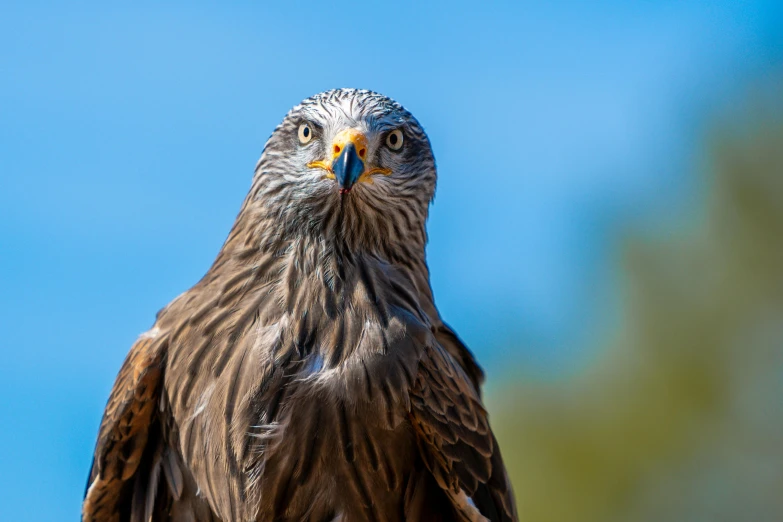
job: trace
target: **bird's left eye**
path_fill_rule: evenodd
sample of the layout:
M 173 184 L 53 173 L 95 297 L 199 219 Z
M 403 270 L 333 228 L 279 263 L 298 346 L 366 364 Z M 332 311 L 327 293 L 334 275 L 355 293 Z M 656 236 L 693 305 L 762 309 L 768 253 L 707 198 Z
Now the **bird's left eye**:
M 312 129 L 309 124 L 303 123 L 299 126 L 298 133 L 298 137 L 301 144 L 305 144 L 309 142 L 313 138 L 313 133 Z
M 386 143 L 389 148 L 396 151 L 402 148 L 403 142 L 403 134 L 401 130 L 397 129 L 389 133 L 386 139 Z

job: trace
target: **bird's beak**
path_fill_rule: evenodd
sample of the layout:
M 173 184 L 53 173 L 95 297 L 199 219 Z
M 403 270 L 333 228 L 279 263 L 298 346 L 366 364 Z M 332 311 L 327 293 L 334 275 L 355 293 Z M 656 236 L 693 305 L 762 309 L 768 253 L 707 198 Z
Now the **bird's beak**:
M 335 138 L 332 144 L 332 171 L 341 188 L 341 192 L 348 192 L 364 172 L 365 168 L 365 160 L 367 148 L 365 135 L 353 129 L 346 129 L 338 134 Z
M 344 194 L 349 192 L 355 183 L 364 181 L 372 184 L 371 175 L 379 173 L 386 175 L 391 174 L 391 170 L 384 168 L 376 168 L 365 170 L 367 153 L 367 139 L 363 133 L 355 129 L 345 129 L 335 136 L 330 148 L 331 161 L 317 161 L 307 164 L 311 168 L 319 168 L 327 171 L 326 178 L 336 179 L 340 186 L 340 192 Z

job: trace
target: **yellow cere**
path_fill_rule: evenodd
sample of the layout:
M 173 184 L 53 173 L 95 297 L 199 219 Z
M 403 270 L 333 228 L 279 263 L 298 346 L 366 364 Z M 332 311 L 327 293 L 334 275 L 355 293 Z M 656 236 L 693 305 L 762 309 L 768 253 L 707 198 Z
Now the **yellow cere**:
M 352 143 L 354 146 L 360 159 L 364 162 L 367 154 L 367 140 L 365 135 L 361 132 L 352 128 L 347 128 L 336 135 L 331 146 L 331 161 L 316 161 L 308 163 L 306 167 L 313 168 L 319 168 L 328 172 L 323 176 L 327 179 L 335 179 L 331 166 L 333 161 L 339 156 L 347 144 Z M 371 176 L 375 174 L 389 175 L 393 172 L 387 168 L 376 167 L 365 171 L 359 177 L 358 182 L 362 182 L 373 183 Z
M 337 157 L 348 143 L 352 143 L 356 149 L 358 156 L 363 162 L 366 156 L 367 141 L 365 135 L 356 129 L 349 128 L 343 130 L 335 136 L 332 145 L 332 157 L 333 159 Z

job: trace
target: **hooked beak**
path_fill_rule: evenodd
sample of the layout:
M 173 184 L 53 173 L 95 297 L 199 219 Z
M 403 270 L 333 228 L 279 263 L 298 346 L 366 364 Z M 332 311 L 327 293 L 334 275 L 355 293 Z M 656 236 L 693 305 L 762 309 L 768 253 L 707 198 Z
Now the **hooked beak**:
M 348 192 L 364 171 L 365 165 L 358 152 L 355 144 L 349 141 L 342 149 L 332 163 L 332 171 L 341 188 L 341 192 Z
M 384 168 L 373 168 L 366 171 L 367 140 L 364 134 L 355 129 L 345 129 L 335 136 L 330 149 L 332 157 L 331 162 L 317 161 L 307 164 L 311 168 L 321 168 L 328 172 L 326 177 L 337 181 L 340 187 L 340 194 L 348 194 L 355 183 L 365 181 L 372 184 L 371 175 L 376 173 L 391 174 L 391 170 Z

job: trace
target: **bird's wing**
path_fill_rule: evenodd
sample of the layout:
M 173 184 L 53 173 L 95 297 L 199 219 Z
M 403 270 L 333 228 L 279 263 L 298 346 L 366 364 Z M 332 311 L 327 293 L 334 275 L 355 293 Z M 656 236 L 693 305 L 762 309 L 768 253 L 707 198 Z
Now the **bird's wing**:
M 143 334 L 131 349 L 118 375 L 110 395 L 100 427 L 91 471 L 82 509 L 82 521 L 92 521 L 149 520 L 156 507 L 156 494 L 159 490 L 161 471 L 166 475 L 169 489 L 181 490 L 182 478 L 165 465 L 169 457 L 163 447 L 158 415 L 165 344 L 155 337 L 153 328 L 152 333 Z
M 480 387 L 484 380 L 484 375 L 483 371 L 476 361 L 472 353 L 451 328 L 446 324 L 442 322 L 432 329 L 437 341 L 460 365 L 480 395 Z
M 482 405 L 476 388 L 460 364 L 440 345 L 431 342 L 424 349 L 411 395 L 411 421 L 417 434 L 419 446 L 424 462 L 465 520 L 517 521 L 513 495 L 497 443 L 489 426 L 486 412 Z

